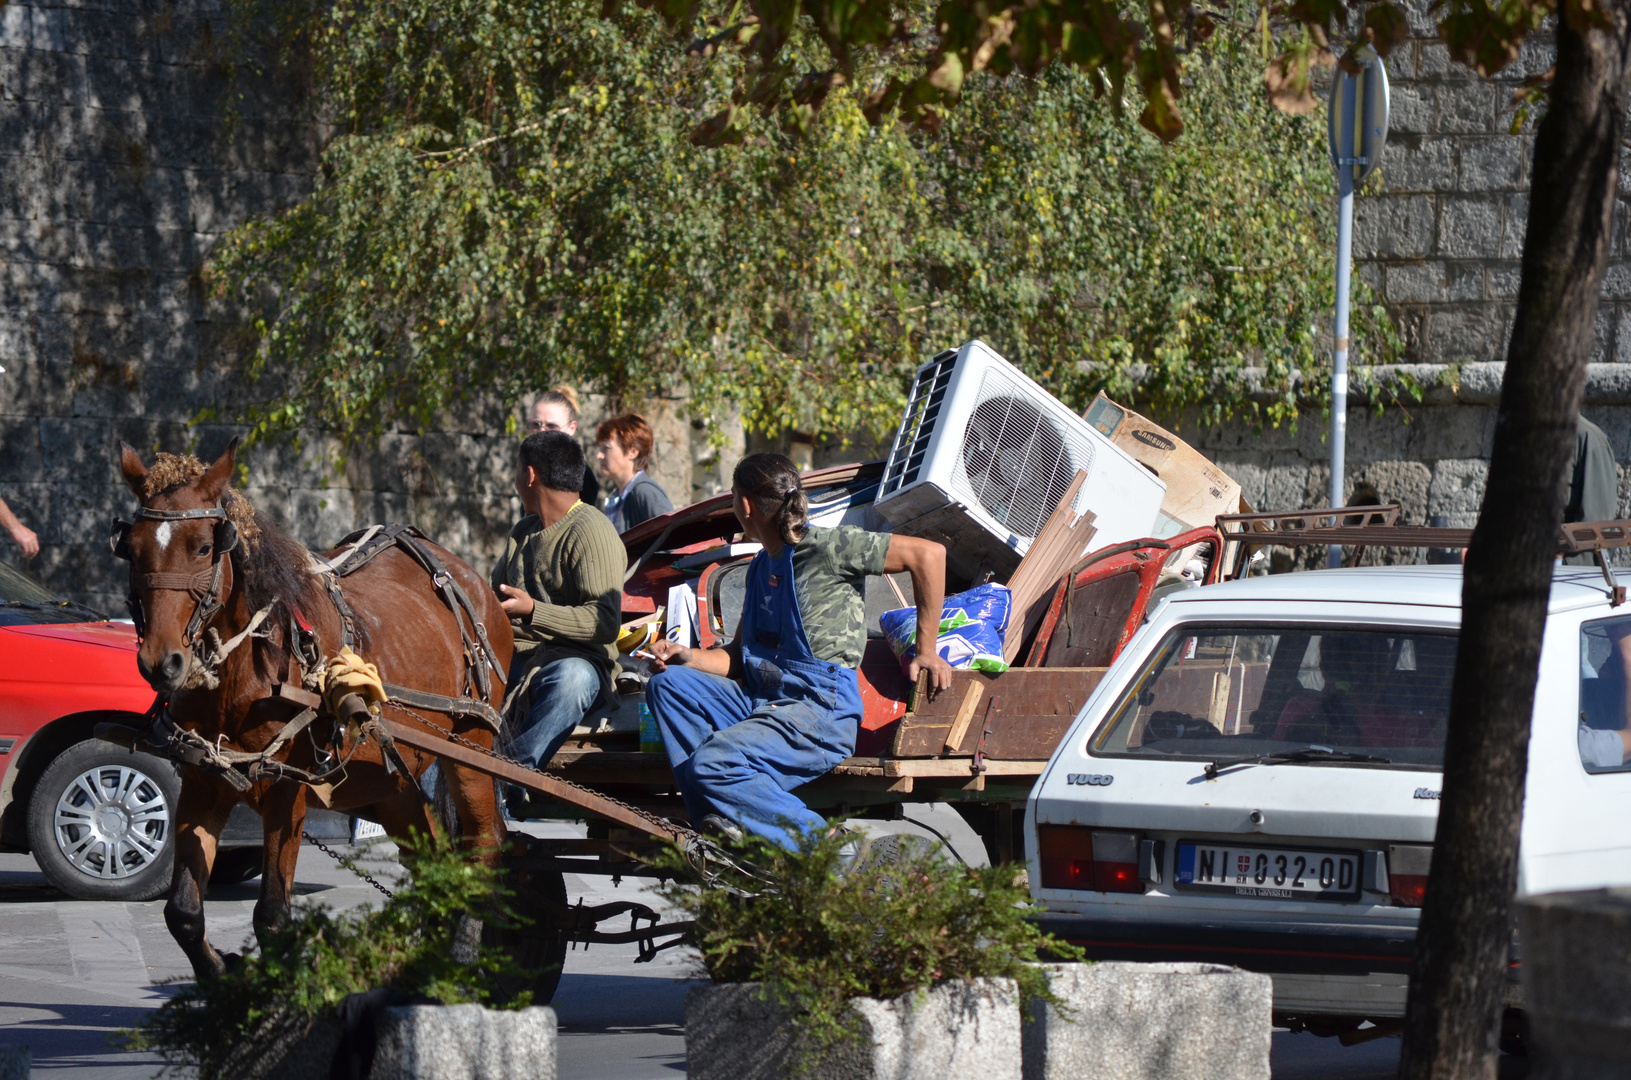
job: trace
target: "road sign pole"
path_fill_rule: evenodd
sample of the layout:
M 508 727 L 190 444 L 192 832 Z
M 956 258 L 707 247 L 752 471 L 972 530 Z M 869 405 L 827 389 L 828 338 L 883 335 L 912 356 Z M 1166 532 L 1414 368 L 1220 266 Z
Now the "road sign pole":
M 1331 389 L 1330 506 L 1344 506 L 1344 490 L 1350 289 L 1351 243 L 1353 208 L 1353 186 L 1350 170 L 1344 169 L 1338 172 L 1338 191 L 1339 195 L 1335 319 L 1334 330 L 1335 346 Z M 1333 568 L 1341 566 L 1342 552 L 1340 545 L 1331 545 L 1327 563 Z
M 1360 69 L 1355 75 L 1339 68 L 1334 75 L 1328 109 L 1329 154 L 1336 171 L 1339 202 L 1335 293 L 1334 350 L 1331 390 L 1330 505 L 1344 506 L 1344 488 L 1353 200 L 1355 188 L 1377 167 L 1388 128 L 1389 96 L 1385 66 L 1368 46 L 1354 57 Z M 1333 544 L 1328 550 L 1328 566 L 1341 566 L 1342 547 Z

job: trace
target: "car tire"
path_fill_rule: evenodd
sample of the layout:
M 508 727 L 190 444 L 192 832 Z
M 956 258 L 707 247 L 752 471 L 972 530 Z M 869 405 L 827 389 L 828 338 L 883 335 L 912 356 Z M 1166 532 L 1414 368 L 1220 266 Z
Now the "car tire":
M 51 883 L 74 898 L 90 900 L 147 901 L 164 894 L 170 883 L 174 858 L 176 817 L 181 781 L 172 765 L 163 759 L 92 738 L 74 745 L 56 757 L 40 776 L 29 804 L 28 833 L 34 859 Z
M 248 882 L 262 874 L 264 861 L 264 847 L 228 848 L 217 853 L 210 875 L 210 885 L 227 886 Z

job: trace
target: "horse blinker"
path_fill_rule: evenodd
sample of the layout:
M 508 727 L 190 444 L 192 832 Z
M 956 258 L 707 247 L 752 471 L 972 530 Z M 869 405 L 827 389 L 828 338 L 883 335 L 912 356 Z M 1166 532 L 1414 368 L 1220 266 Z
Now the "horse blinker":
M 132 524 L 120 519 L 115 519 L 110 530 L 109 541 L 111 551 L 115 557 L 127 561 L 131 561 L 134 555 L 129 542 Z

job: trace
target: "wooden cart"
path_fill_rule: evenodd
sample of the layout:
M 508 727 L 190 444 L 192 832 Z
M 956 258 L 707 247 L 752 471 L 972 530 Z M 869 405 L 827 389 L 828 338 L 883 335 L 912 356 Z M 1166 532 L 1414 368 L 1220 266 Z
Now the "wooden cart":
M 1059 580 L 1013 667 L 999 675 L 956 670 L 951 688 L 933 697 L 910 685 L 884 639 L 871 636 L 860 669 L 864 715 L 854 756 L 797 792 L 816 812 L 842 818 L 899 816 L 905 803 L 949 803 L 969 823 L 993 862 L 1021 861 L 1023 804 L 1063 734 L 1163 588 L 1186 586 L 1163 572 L 1198 551 L 1219 552 L 1222 535 L 1209 527 L 1167 540 L 1141 540 L 1093 552 Z M 662 922 L 655 911 L 638 904 L 574 905 L 566 894 L 563 874 L 650 875 L 642 856 L 654 844 L 693 839 L 666 755 L 640 752 L 636 727 L 628 723 L 633 697 L 621 701 L 621 723 L 570 739 L 541 772 L 393 723 L 395 740 L 529 789 L 531 811 L 546 817 L 588 822 L 586 838 L 543 840 L 518 836 L 511 884 L 536 924 L 511 946 L 529 967 L 558 967 L 570 943 L 636 943 L 644 960 L 683 939 L 685 925 Z M 624 536 L 629 558 L 623 617 L 632 622 L 670 605 L 671 591 L 684 598 L 701 647 L 720 644 L 734 636 L 740 581 L 749 558 L 730 547 L 739 529 L 726 494 L 642 524 Z M 814 471 L 805 478 L 816 522 L 867 519 L 884 463 L 875 462 Z M 881 578 L 867 582 L 869 619 L 904 602 L 899 585 Z M 545 1001 L 555 984 L 548 975 L 532 988 Z M 630 928 L 603 930 L 601 924 L 624 917 Z M 949 582 L 948 592 L 974 583 Z

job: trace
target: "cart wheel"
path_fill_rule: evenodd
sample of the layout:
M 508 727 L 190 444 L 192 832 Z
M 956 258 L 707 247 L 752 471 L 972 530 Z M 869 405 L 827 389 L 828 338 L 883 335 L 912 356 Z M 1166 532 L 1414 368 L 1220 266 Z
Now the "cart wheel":
M 496 1004 L 511 1001 L 524 991 L 531 990 L 534 1005 L 546 1005 L 552 1000 L 560 979 L 568 946 L 565 936 L 558 928 L 554 912 L 567 905 L 564 875 L 549 858 L 530 855 L 524 849 L 506 852 L 503 861 L 506 886 L 514 893 L 511 899 L 516 913 L 530 921 L 508 929 L 487 924 L 483 928 L 483 944 L 501 950 L 518 966 L 531 973 L 530 977 L 504 976 L 496 979 L 492 994 Z

